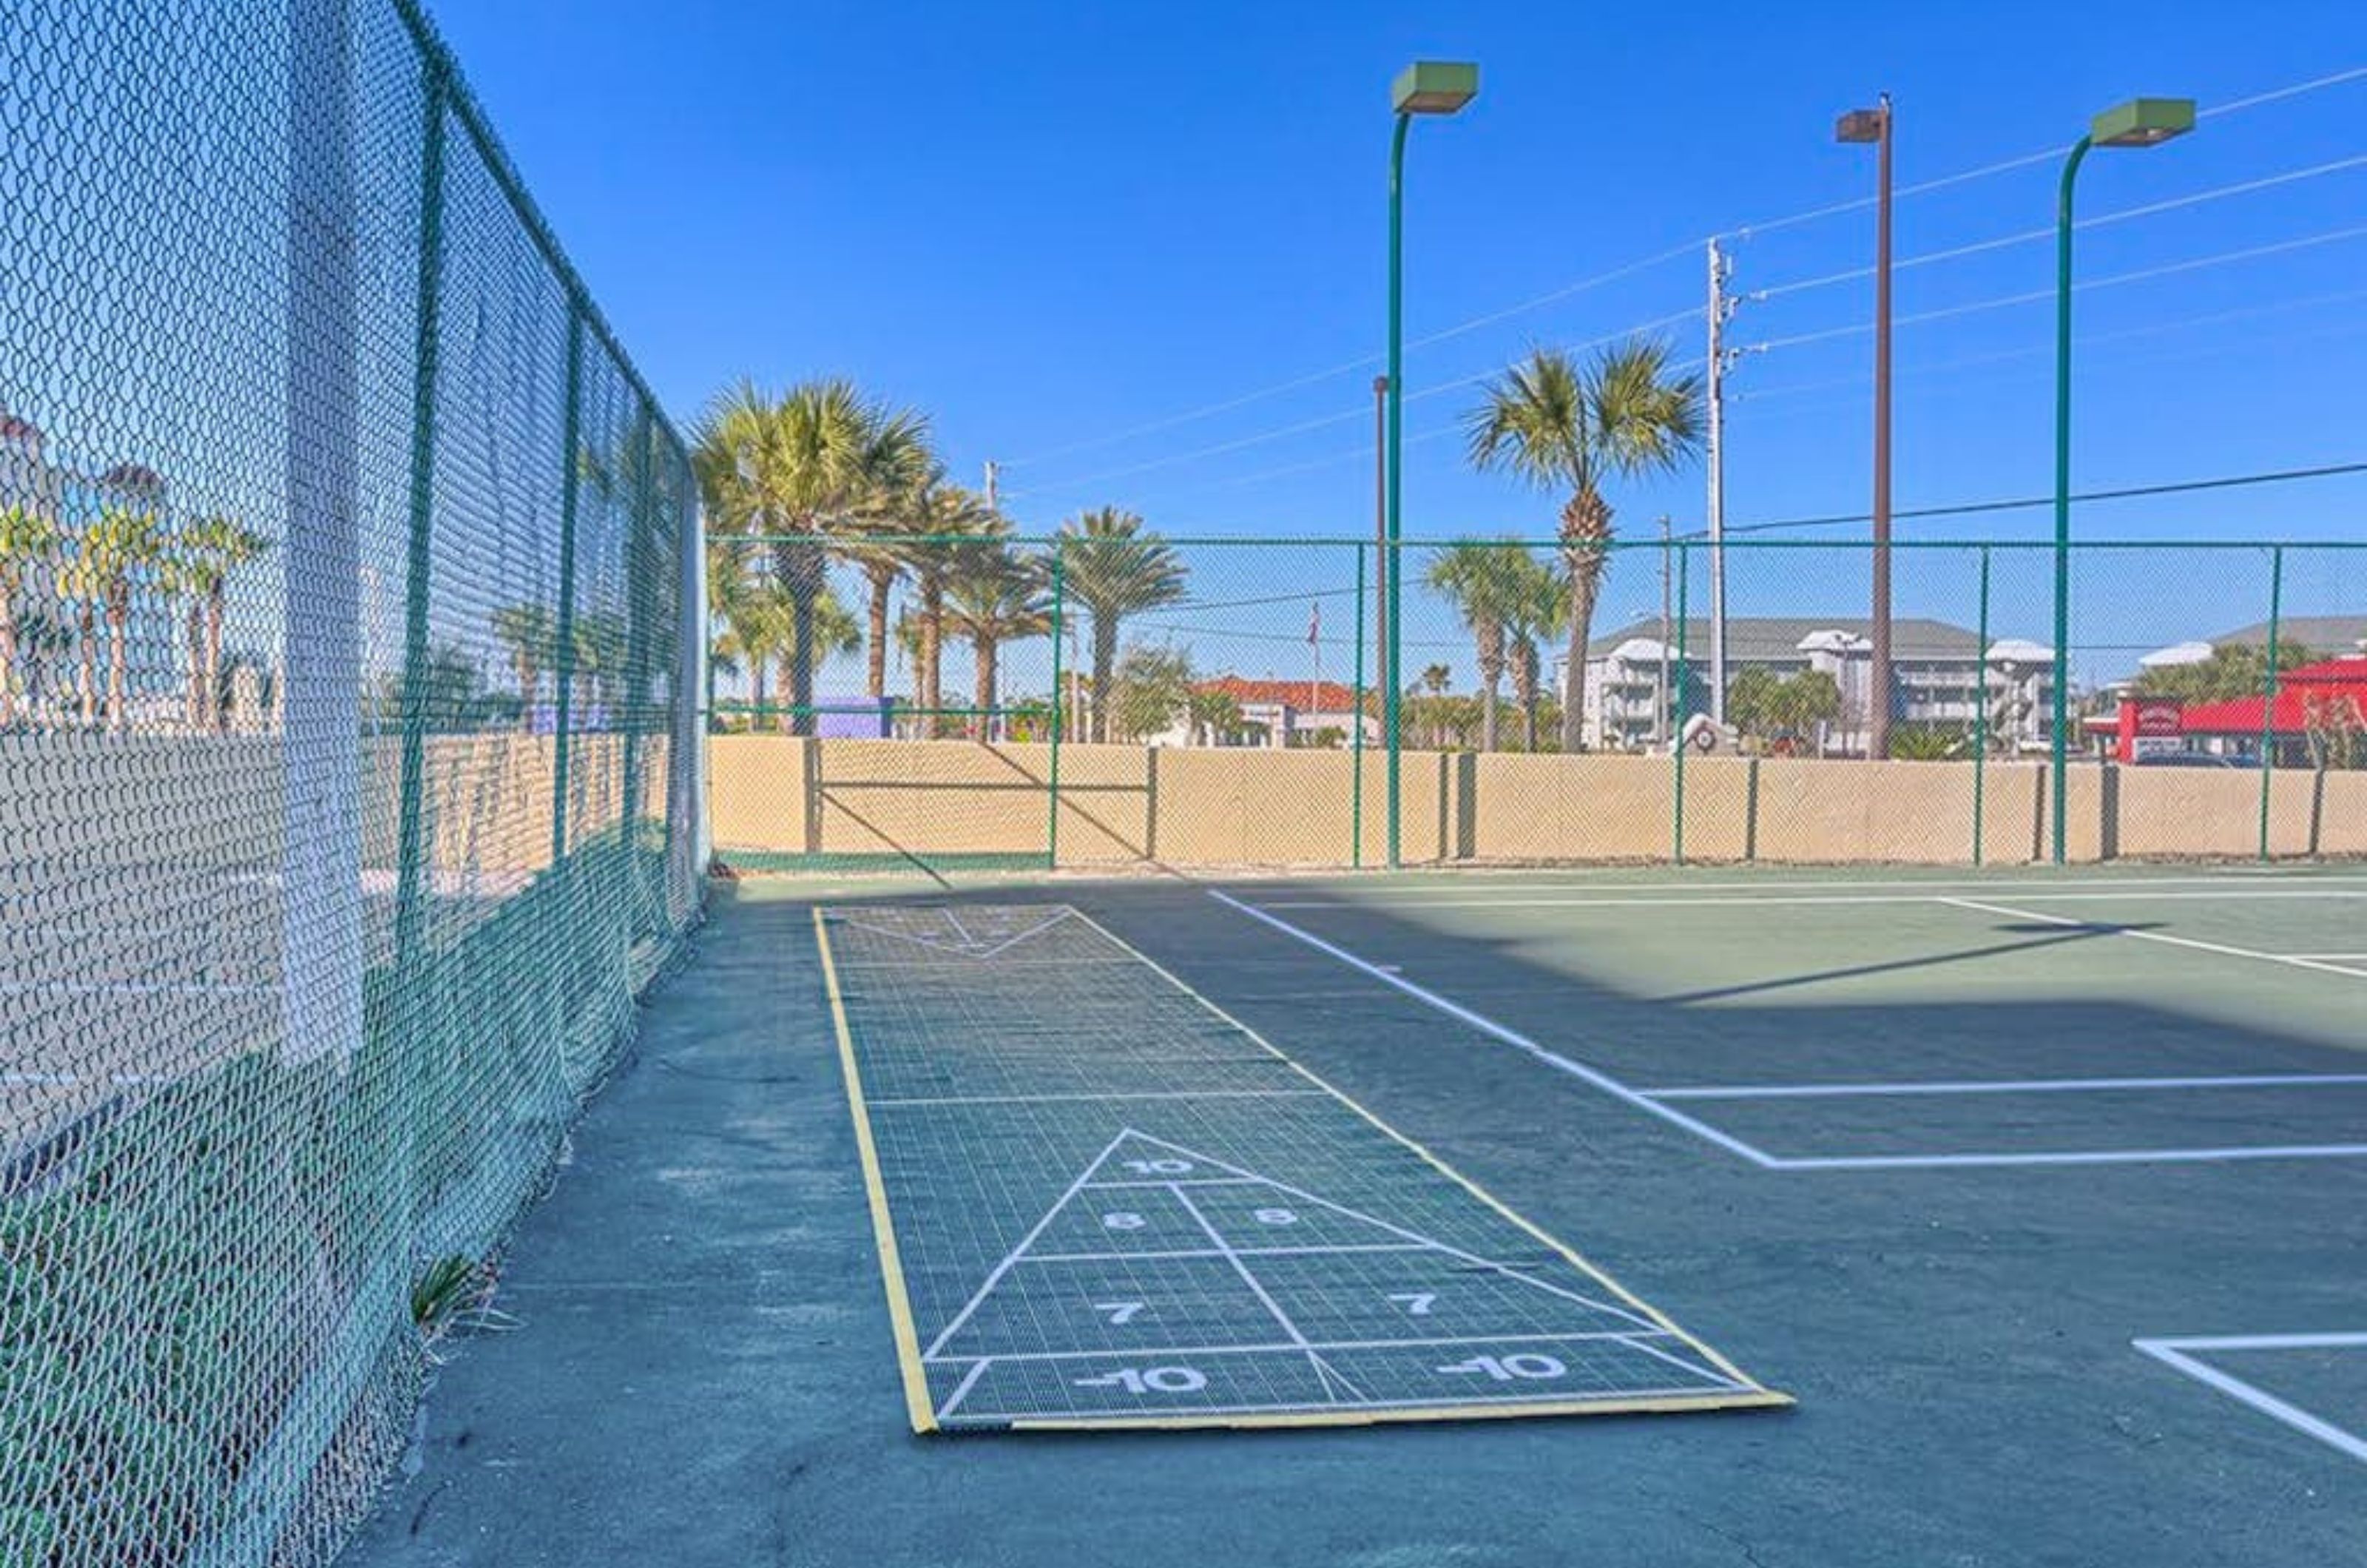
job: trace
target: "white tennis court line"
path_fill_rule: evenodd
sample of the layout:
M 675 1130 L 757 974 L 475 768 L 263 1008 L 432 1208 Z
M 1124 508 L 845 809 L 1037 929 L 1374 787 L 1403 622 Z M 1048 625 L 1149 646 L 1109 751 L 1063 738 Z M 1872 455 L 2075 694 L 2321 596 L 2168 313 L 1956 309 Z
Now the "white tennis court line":
M 2367 1073 L 2351 1074 L 2287 1074 L 2203 1077 L 2063 1078 L 2010 1080 L 1912 1080 L 1880 1082 L 1686 1086 L 1638 1090 L 1657 1100 L 1737 1100 L 2047 1093 L 2124 1090 L 2151 1091 L 2355 1085 L 2367 1084 Z
M 1210 897 L 1548 1065 L 1770 1170 L 1802 1171 L 1951 1169 L 2247 1162 L 2265 1160 L 2367 1157 L 2367 1143 L 2054 1151 L 1965 1152 L 1888 1155 L 1797 1156 L 1774 1155 L 1662 1102 L 1669 1098 L 1711 1099 L 1714 1093 L 1637 1089 L 1603 1072 L 1552 1052 L 1513 1031 L 1277 917 L 1219 890 L 1209 889 Z M 2132 936 L 2160 936 L 2073 919 L 1952 897 L 1923 901 Z M 2275 960 L 2275 956 L 2234 948 L 2235 955 Z M 1882 1086 L 1838 1086 L 1864 1091 Z M 1912 1083 L 1897 1087 L 1912 1092 Z
M 1400 904 L 1425 909 L 1621 908 L 1759 908 L 1849 906 L 1898 906 L 1960 902 L 1942 887 L 1922 893 L 1849 892 L 1769 897 L 1746 894 L 1592 895 L 1575 897 L 1489 895 L 1401 899 L 1386 895 L 1354 901 L 1276 899 L 1259 906 L 1267 909 L 1353 911 Z M 2125 892 L 2064 891 L 2025 892 L 2018 897 L 2033 903 L 2162 901 L 2367 900 L 2367 886 L 2356 887 L 2193 892 L 2130 890 Z
M 1815 1156 L 1786 1156 L 1775 1160 L 1773 1168 L 1794 1171 L 1822 1170 L 1890 1170 L 2142 1164 L 2239 1163 L 2258 1160 L 2348 1158 L 2367 1156 L 2367 1144 L 2347 1144 L 2214 1146 L 2192 1148 L 2138 1148 L 2106 1150 Z
M 2356 953 L 2328 953 L 2289 954 L 2281 955 L 2285 957 L 2325 962 L 2346 962 L 2367 961 L 2367 952 Z
M 2074 918 L 1966 898 L 1948 897 L 1940 901 L 1962 908 L 2192 950 L 2358 978 L 2367 979 L 2367 968 L 2347 966 L 2314 959 L 2276 953 L 2163 932 L 2139 930 L 2117 923 L 2084 921 Z
M 1266 911 L 1212 887 L 1209 897 L 1409 996 L 1429 1007 L 1569 1075 L 1763 1168 L 1774 1168 L 1776 1158 L 1746 1142 L 1633 1089 L 1604 1072 L 1549 1050 L 1530 1038 L 1403 977 L 1389 968 L 1374 964 Z
M 1853 877 L 1745 879 L 1712 881 L 1682 877 L 1655 880 L 1516 880 L 1479 867 L 1433 874 L 1437 886 L 1451 892 L 1748 892 L 1774 890 L 1942 891 L 1954 889 L 2007 890 L 2117 887 L 2138 889 L 2177 886 L 2217 886 L 2241 883 L 2290 882 L 2367 887 L 2367 874 L 2320 874 L 2308 868 L 2234 868 L 2202 874 L 2147 876 L 2086 875 L 2076 873 L 2036 878 L 2011 879 L 1988 876 L 1868 879 Z M 1369 878 L 1356 883 L 1356 897 L 1421 899 L 1426 892 L 1417 882 L 1373 882 Z
M 2350 1431 L 2208 1363 L 2200 1357 L 2214 1352 L 2228 1352 L 2367 1348 L 2367 1332 L 2139 1338 L 2132 1342 L 2135 1350 L 2356 1460 L 2367 1462 L 2367 1437 Z

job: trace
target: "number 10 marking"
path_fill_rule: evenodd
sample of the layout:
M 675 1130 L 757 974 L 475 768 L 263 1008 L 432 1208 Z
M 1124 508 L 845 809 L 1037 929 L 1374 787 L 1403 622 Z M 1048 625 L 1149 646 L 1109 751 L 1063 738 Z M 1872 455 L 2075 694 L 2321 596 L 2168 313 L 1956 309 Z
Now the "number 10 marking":
M 1481 1374 L 1494 1381 L 1532 1380 L 1553 1380 L 1564 1376 L 1568 1371 L 1563 1362 L 1552 1356 L 1539 1353 L 1519 1353 L 1501 1358 L 1481 1355 L 1462 1362 L 1436 1368 L 1440 1374 Z

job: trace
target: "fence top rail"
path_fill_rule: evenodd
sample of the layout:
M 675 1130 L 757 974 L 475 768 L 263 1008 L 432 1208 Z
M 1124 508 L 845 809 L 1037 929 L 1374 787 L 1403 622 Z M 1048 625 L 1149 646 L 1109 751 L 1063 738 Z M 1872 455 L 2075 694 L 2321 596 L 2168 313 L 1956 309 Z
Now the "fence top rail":
M 393 0 L 395 10 L 420 55 L 423 66 L 442 86 L 448 108 L 464 129 L 485 166 L 545 261 L 565 289 L 572 308 L 578 312 L 664 434 L 678 461 L 689 462 L 688 446 L 615 333 L 522 179 L 452 53 L 417 0 Z
M 851 531 L 785 534 L 708 534 L 709 543 L 763 547 L 793 545 L 846 547 L 997 545 L 1057 550 L 1082 541 L 1059 534 L 1000 536 L 898 534 Z M 2367 551 L 2367 539 L 2082 538 L 2070 543 L 2072 552 L 2130 551 L 2266 552 L 2271 551 Z M 1376 542 L 1370 535 L 1182 535 L 1161 533 L 1142 536 L 1171 547 L 1371 548 Z M 1888 547 L 1901 551 L 1956 551 L 1999 550 L 2053 552 L 2056 544 L 2047 537 L 1893 539 Z M 1528 550 L 1559 550 L 1559 541 L 1549 536 L 1529 538 L 1498 535 L 1402 536 L 1396 547 L 1407 550 L 1475 547 Z M 1871 539 L 1728 537 L 1722 546 L 1728 550 L 1793 549 L 1862 552 L 1874 547 Z M 1608 540 L 1589 548 L 1607 552 L 1706 551 L 1714 542 L 1697 535 L 1664 540 L 1656 536 Z

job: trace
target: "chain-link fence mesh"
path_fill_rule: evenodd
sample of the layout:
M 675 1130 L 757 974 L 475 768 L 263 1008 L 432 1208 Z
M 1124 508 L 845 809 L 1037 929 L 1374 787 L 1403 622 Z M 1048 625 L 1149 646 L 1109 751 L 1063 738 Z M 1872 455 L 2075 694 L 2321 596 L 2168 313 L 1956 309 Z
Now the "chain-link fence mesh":
M 408 1443 L 435 1335 L 481 1295 L 488 1258 L 555 1164 L 572 1115 L 628 1039 L 635 994 L 675 954 L 698 907 L 695 495 L 684 451 L 551 241 L 418 12 L 405 0 L 95 0 L 6 7 L 0 51 L 0 1561 L 24 1564 L 304 1563 L 329 1556 Z
M 744 868 L 982 869 L 1725 861 L 2013 864 L 2064 859 L 2367 852 L 2367 548 L 2240 544 L 2079 545 L 2071 549 L 2061 763 L 2056 751 L 2056 551 L 2044 541 L 1902 541 L 1892 549 L 1888 625 L 1873 614 L 1871 546 L 1784 537 L 1627 539 L 1573 558 L 1552 544 L 1482 537 L 1403 544 L 1397 702 L 1388 699 L 1385 553 L 1369 541 L 1162 539 L 1145 528 L 1117 555 L 1070 530 L 1037 540 L 804 539 L 829 568 L 810 698 L 790 704 L 786 631 L 772 663 L 721 665 L 714 798 L 719 853 Z M 994 632 L 993 691 L 975 688 L 975 641 L 931 595 L 981 570 L 990 584 L 1018 570 L 1033 596 Z M 777 547 L 719 540 L 717 578 L 749 581 L 753 601 L 718 610 L 727 655 L 766 630 L 762 606 Z

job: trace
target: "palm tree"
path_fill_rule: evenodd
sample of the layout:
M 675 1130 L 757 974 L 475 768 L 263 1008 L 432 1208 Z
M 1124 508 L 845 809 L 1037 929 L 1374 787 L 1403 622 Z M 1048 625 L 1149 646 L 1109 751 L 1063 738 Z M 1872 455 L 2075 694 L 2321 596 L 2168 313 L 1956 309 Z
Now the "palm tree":
M 946 585 L 946 626 L 971 641 L 975 661 L 975 716 L 969 728 L 974 739 L 991 739 L 991 717 L 996 705 L 999 649 L 1008 641 L 1044 634 L 1051 629 L 1051 606 L 1045 567 L 1037 558 L 1016 555 L 1000 544 L 967 549 L 950 570 Z
M 1423 576 L 1426 584 L 1452 602 L 1474 638 L 1475 660 L 1480 676 L 1481 750 L 1491 751 L 1498 748 L 1498 693 L 1507 667 L 1506 623 L 1515 597 L 1515 563 L 1525 558 L 1525 550 L 1514 542 L 1468 539 L 1455 543 L 1432 558 Z
M 82 640 L 82 706 L 85 724 L 96 723 L 94 661 L 96 617 L 103 613 L 108 633 L 107 724 L 112 731 L 122 732 L 128 721 L 128 634 L 137 580 L 166 560 L 170 543 L 153 509 L 116 503 L 108 506 L 75 538 L 74 551 L 61 577 L 61 594 L 75 604 Z
M 925 716 L 920 732 L 930 736 L 939 732 L 937 712 L 942 706 L 942 649 L 946 626 L 945 590 L 947 576 L 968 539 L 998 537 L 1008 532 L 1008 524 L 971 491 L 942 481 L 941 474 L 917 497 L 913 511 L 917 531 L 926 536 L 910 544 L 908 559 L 920 600 L 915 624 L 916 705 Z
M 1538 749 L 1538 714 L 1541 660 L 1540 639 L 1549 636 L 1563 624 L 1568 588 L 1553 570 L 1526 550 L 1512 552 L 1506 565 L 1508 578 L 1505 611 L 1509 669 L 1517 702 L 1523 714 L 1524 750 L 1534 754 Z
M 1445 744 L 1445 729 L 1443 720 L 1444 705 L 1441 701 L 1452 681 L 1451 668 L 1444 662 L 1425 665 L 1421 676 L 1421 688 L 1429 700 L 1424 705 L 1428 716 L 1432 749 L 1444 749 Z
M 1143 532 L 1143 521 L 1138 514 L 1105 506 L 1082 514 L 1060 526 L 1059 548 L 1065 594 L 1084 607 L 1092 620 L 1092 698 L 1094 738 L 1106 741 L 1111 735 L 1110 694 L 1122 623 L 1130 615 L 1176 602 L 1184 596 L 1186 569 L 1172 548 L 1157 534 Z
M 714 643 L 718 660 L 744 666 L 750 673 L 757 715 L 753 728 L 762 727 L 768 671 L 777 663 L 785 679 L 795 652 L 797 613 L 786 590 L 770 580 L 754 580 L 734 604 L 727 629 Z M 854 617 L 827 588 L 809 609 L 812 650 L 825 656 L 849 654 L 862 647 L 862 631 Z M 793 715 L 785 710 L 776 716 L 776 728 L 784 734 L 791 733 Z
M 931 466 L 925 418 L 867 398 L 851 381 L 834 378 L 801 383 L 775 398 L 747 381 L 717 397 L 699 423 L 694 462 L 711 526 L 718 531 L 770 538 L 773 577 L 787 595 L 792 620 L 787 671 L 793 733 L 810 732 L 818 605 L 827 590 L 825 533 L 848 524 L 876 498 L 913 489 Z
M 42 511 L 15 506 L 0 514 L 0 728 L 14 723 L 17 715 L 16 675 L 19 640 L 19 595 L 25 586 L 28 568 L 53 559 L 60 538 L 54 519 Z
M 543 666 L 556 652 L 558 644 L 556 621 L 549 610 L 538 603 L 525 602 L 494 609 L 490 617 L 490 626 L 496 638 L 507 646 L 521 698 L 526 727 L 531 729 Z
M 1590 628 L 1613 538 L 1613 513 L 1600 488 L 1603 479 L 1632 478 L 1676 470 L 1699 448 L 1703 426 L 1702 378 L 1696 372 L 1674 372 L 1665 342 L 1632 339 L 1603 349 L 1583 367 L 1566 351 L 1542 348 L 1485 386 L 1483 402 L 1467 415 L 1468 459 L 1480 471 L 1502 469 L 1540 489 L 1568 488 L 1570 494 L 1561 510 L 1557 539 L 1569 586 L 1569 682 L 1581 681 Z M 1565 690 L 1562 717 L 1562 750 L 1576 753 L 1581 743 L 1582 705 Z
M 221 728 L 224 716 L 220 697 L 223 631 L 227 604 L 227 582 L 231 573 L 268 548 L 273 541 L 228 517 L 214 513 L 186 525 L 174 540 L 164 570 L 172 589 L 190 594 L 188 633 L 191 670 L 189 720 L 194 728 Z

